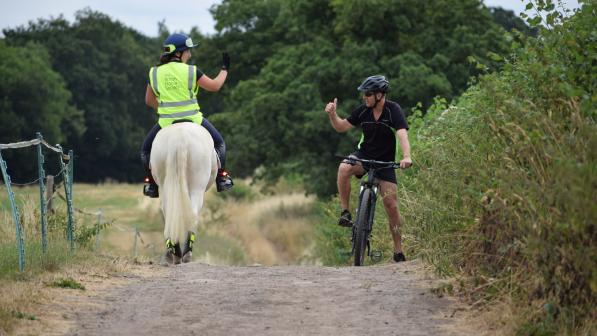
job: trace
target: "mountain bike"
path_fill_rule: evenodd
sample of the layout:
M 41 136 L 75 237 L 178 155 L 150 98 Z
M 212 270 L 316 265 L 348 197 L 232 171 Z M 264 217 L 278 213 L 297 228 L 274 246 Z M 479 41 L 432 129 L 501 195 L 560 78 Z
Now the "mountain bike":
M 353 225 L 352 230 L 352 249 L 351 254 L 354 255 L 354 266 L 361 266 L 364 264 L 365 254 L 373 259 L 381 259 L 381 252 L 377 251 L 372 255 L 369 239 L 372 229 L 379 185 L 379 180 L 373 176 L 377 170 L 390 168 L 395 169 L 400 168 L 400 164 L 395 162 L 390 162 L 361 159 L 352 156 L 349 157 L 337 156 L 345 160 L 343 162 L 353 165 L 360 161 L 367 174 L 367 178 L 361 178 L 361 183 L 359 197 L 358 207 L 356 211 L 356 220 Z

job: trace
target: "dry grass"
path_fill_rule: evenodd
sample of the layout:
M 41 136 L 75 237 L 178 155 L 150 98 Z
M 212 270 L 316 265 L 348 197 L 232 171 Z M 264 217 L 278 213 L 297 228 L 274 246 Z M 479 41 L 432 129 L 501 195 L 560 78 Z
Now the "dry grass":
M 314 199 L 303 195 L 302 191 L 289 192 L 285 189 L 284 194 L 262 194 L 259 186 L 249 186 L 248 181 L 237 181 L 237 185 L 249 190 L 251 196 L 245 199 L 224 198 L 213 189 L 209 191 L 200 217 L 198 250 L 194 258 L 203 262 L 231 264 L 248 263 L 257 263 L 265 265 L 302 263 L 309 252 L 312 227 L 308 219 Z M 100 238 L 100 253 L 110 252 L 133 257 L 134 231 L 135 225 L 140 230 L 140 237 L 137 241 L 137 255 L 154 258 L 163 252 L 163 222 L 158 200 L 141 196 L 139 185 L 113 184 L 105 184 L 100 186 L 80 185 L 75 187 L 75 195 L 81 199 L 76 205 L 91 213 L 101 208 L 106 219 L 116 219 L 113 225 Z M 218 241 L 218 250 L 213 248 L 212 241 Z
M 93 290 L 114 284 L 122 279 L 113 275 L 133 272 L 135 267 L 128 259 L 116 257 L 99 257 L 82 252 L 74 264 L 64 266 L 58 271 L 41 273 L 35 276 L 24 276 L 20 279 L 0 279 L 0 335 L 4 334 L 35 335 L 43 334 L 48 330 L 55 332 L 66 332 L 70 326 L 69 319 L 63 316 L 53 316 L 53 309 L 48 309 L 48 307 L 58 303 L 66 293 L 71 294 L 75 290 L 67 288 L 57 288 L 50 286 L 55 282 L 61 279 L 72 279 L 76 282 L 84 285 L 87 289 L 83 291 L 77 290 L 82 297 L 90 294 L 89 289 Z
M 69 253 L 62 229 L 59 228 L 49 232 L 49 249 L 47 253 L 42 253 L 40 248 L 39 199 L 39 190 L 37 186 L 22 188 L 14 188 L 15 196 L 23 228 L 23 235 L 25 243 L 25 272 L 18 272 L 15 236 L 15 227 L 5 188 L 0 188 L 0 267 L 3 271 L 0 277 L 0 334 L 16 332 L 20 334 L 42 334 L 45 327 L 49 327 L 41 316 L 47 313 L 40 308 L 43 302 L 47 302 L 65 289 L 48 288 L 49 284 L 60 278 L 71 278 L 76 281 L 89 282 L 88 277 L 97 278 L 108 278 L 110 274 L 121 273 L 127 270 L 128 259 L 107 256 L 84 246 L 78 246 L 75 254 Z M 136 210 L 135 203 L 140 203 L 142 197 L 132 197 L 134 190 L 139 190 L 138 186 L 120 185 L 105 185 L 99 186 L 78 184 L 74 186 L 75 206 L 78 210 L 89 213 L 102 209 L 104 222 L 116 219 L 115 227 L 130 227 L 131 223 L 149 221 L 143 217 L 152 215 L 147 206 L 143 211 Z M 97 217 L 76 212 L 76 222 L 78 227 L 96 224 Z M 64 221 L 66 211 L 64 203 L 59 197 L 54 199 L 55 212 L 59 217 L 55 220 Z M 107 246 L 107 252 L 118 254 L 119 251 Z M 51 326 L 51 330 L 57 330 L 61 327 Z
M 237 181 L 239 187 L 251 194 L 246 200 L 228 197 L 224 198 L 213 189 L 208 192 L 200 221 L 200 245 L 210 239 L 218 239 L 220 244 L 229 245 L 225 250 L 241 250 L 240 254 L 244 254 L 244 260 L 232 259 L 226 256 L 219 256 L 217 251 L 210 251 L 209 260 L 218 260 L 223 263 L 258 263 L 266 265 L 296 263 L 309 254 L 312 227 L 309 220 L 314 199 L 304 196 L 302 191 L 285 188 L 282 194 L 262 194 L 259 186 L 249 186 L 248 181 Z M 74 207 L 82 212 L 76 212 L 78 226 L 93 226 L 98 222 L 97 212 L 102 211 L 101 222 L 113 222 L 108 228 L 90 242 L 90 248 L 99 254 L 113 254 L 154 258 L 163 252 L 163 222 L 158 199 L 143 198 L 139 185 L 106 183 L 98 185 L 82 184 L 74 184 Z M 36 213 L 39 201 L 36 187 L 16 189 L 17 198 L 24 222 L 33 223 L 37 221 Z M 0 212 L 4 225 L 0 225 L 0 232 L 13 242 L 15 233 L 9 209 L 3 208 Z M 55 199 L 56 212 L 65 212 L 62 199 Z M 26 230 L 25 237 L 33 237 L 39 229 L 33 224 L 33 230 Z M 136 251 L 134 250 L 135 240 L 135 227 L 139 232 Z M 0 198 L 5 198 L 6 193 L 1 193 Z M 202 255 L 208 251 L 200 251 Z M 198 253 L 197 257 L 204 261 Z
M 313 227 L 309 220 L 312 210 L 314 198 L 306 196 L 300 192 L 269 195 L 264 195 L 259 192 L 258 187 L 252 186 L 253 192 L 258 195 L 254 201 L 246 202 L 229 199 L 224 200 L 219 198 L 215 193 L 209 193 L 206 202 L 212 205 L 217 203 L 216 211 L 211 210 L 213 206 L 207 205 L 207 211 L 203 214 L 202 218 L 208 233 L 223 235 L 232 238 L 240 244 L 246 253 L 246 262 L 251 263 L 256 263 L 264 265 L 279 265 L 302 263 L 309 255 Z M 217 213 L 221 211 L 225 214 Z

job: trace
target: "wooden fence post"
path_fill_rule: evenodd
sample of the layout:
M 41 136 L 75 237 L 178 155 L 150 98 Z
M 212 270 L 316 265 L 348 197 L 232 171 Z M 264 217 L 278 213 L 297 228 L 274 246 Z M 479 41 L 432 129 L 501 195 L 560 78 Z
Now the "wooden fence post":
M 54 181 L 54 176 L 52 175 L 47 175 L 46 180 L 46 197 L 47 202 L 46 204 L 48 213 L 49 212 L 54 213 L 53 204 Z

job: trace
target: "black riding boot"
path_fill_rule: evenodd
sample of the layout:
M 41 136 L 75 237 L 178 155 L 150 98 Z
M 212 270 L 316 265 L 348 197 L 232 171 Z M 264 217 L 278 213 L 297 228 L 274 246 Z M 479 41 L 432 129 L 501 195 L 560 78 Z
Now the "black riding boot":
M 229 174 L 225 169 L 226 149 L 225 143 L 223 138 L 216 128 L 204 117 L 201 125 L 209 132 L 214 142 L 214 148 L 219 159 L 221 168 L 217 170 L 216 183 L 217 191 L 220 192 L 231 189 L 234 184 Z
M 234 184 L 231 177 L 229 175 L 224 169 L 218 169 L 218 172 L 216 178 L 216 183 L 217 191 L 220 192 L 225 191 L 231 189 Z
M 234 184 L 229 174 L 225 169 L 225 144 L 222 142 L 219 146 L 215 146 L 215 150 L 218 157 L 220 161 L 220 166 L 223 168 L 218 169 L 216 180 L 216 187 L 218 192 L 225 191 L 231 189 Z
M 141 154 L 141 159 L 146 175 L 144 179 L 143 194 L 151 198 L 159 198 L 158 186 L 154 180 L 149 165 L 150 161 L 149 160 L 150 158 L 149 153 L 143 152 Z

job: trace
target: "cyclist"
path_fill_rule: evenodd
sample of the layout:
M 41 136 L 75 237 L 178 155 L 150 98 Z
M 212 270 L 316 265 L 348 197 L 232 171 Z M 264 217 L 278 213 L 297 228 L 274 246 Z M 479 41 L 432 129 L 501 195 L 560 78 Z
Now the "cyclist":
M 146 174 L 144 189 L 144 195 L 154 198 L 159 196 L 158 187 L 153 178 L 149 166 L 152 143 L 159 130 L 179 121 L 186 120 L 199 124 L 208 130 L 213 139 L 215 148 L 220 164 L 216 179 L 216 186 L 218 192 L 230 189 L 233 185 L 233 181 L 225 169 L 225 153 L 226 149 L 224 139 L 214 126 L 201 114 L 197 99 L 198 87 L 217 93 L 225 82 L 230 64 L 230 59 L 227 53 L 223 53 L 223 65 L 217 76 L 213 79 L 202 73 L 197 66 L 187 64 L 191 56 L 191 48 L 197 46 L 188 35 L 175 33 L 169 36 L 163 43 L 163 52 L 160 58 L 160 64 L 150 69 L 149 74 L 149 82 L 146 89 L 145 101 L 147 105 L 155 109 L 159 116 L 159 121 L 148 133 L 142 145 L 141 158 Z
M 345 120 L 336 115 L 337 97 L 324 108 L 334 129 L 341 133 L 349 130 L 356 126 L 360 127 L 363 133 L 357 150 L 350 155 L 362 159 L 385 161 L 394 161 L 396 154 L 396 137 L 398 137 L 403 156 L 399 166 L 406 169 L 412 165 L 407 131 L 408 127 L 405 117 L 398 103 L 386 99 L 386 94 L 389 88 L 389 82 L 384 76 L 376 75 L 365 79 L 357 89 L 362 93 L 363 104 L 358 107 Z M 375 177 L 380 180 L 380 193 L 389 221 L 389 227 L 394 243 L 394 253 L 393 258 L 395 262 L 405 261 L 405 257 L 402 251 L 400 229 L 402 223 L 398 209 L 397 192 L 397 183 L 395 170 L 391 168 L 378 170 Z M 349 208 L 350 187 L 350 176 L 362 177 L 366 172 L 361 164 L 352 165 L 344 161 L 339 165 L 337 180 L 338 190 L 342 210 L 338 224 L 344 227 L 352 227 L 352 218 Z

